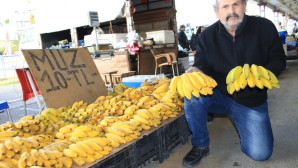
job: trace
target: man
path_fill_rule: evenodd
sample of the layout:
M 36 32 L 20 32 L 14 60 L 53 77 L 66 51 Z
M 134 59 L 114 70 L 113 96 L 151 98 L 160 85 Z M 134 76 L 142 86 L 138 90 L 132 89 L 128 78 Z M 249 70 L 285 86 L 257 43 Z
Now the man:
M 213 95 L 209 96 L 201 96 L 197 98 L 193 96 L 191 100 L 185 99 L 185 112 L 189 127 L 192 133 L 192 141 L 193 149 L 183 158 L 183 165 L 188 166 L 196 166 L 201 160 L 201 159 L 209 154 L 209 144 L 210 142 L 207 127 L 207 112 L 210 111 L 214 113 L 228 114 L 234 122 L 240 137 L 242 151 L 250 158 L 257 161 L 263 161 L 269 159 L 273 151 L 273 136 L 268 112 L 267 93 L 266 89 L 251 88 L 247 87 L 239 92 L 229 95 L 226 89 L 226 77 L 229 71 L 238 65 L 243 66 L 246 62 L 250 65 L 254 64 L 262 66 L 271 71 L 277 76 L 285 69 L 286 63 L 286 59 L 278 33 L 273 23 L 264 18 L 245 15 L 247 2 L 244 0 L 217 0 L 214 6 L 215 13 L 219 21 L 208 27 L 204 31 L 199 37 L 196 53 L 196 60 L 192 68 L 187 71 L 188 73 L 199 71 L 211 76 L 218 83 L 218 87 L 213 90 Z
M 182 64 L 183 69 L 189 69 L 189 58 L 188 54 L 189 46 L 189 42 L 185 33 L 185 25 L 181 25 L 179 30 L 178 37 L 178 41 L 180 46 L 178 46 L 178 63 L 181 64 Z M 181 73 L 181 70 L 180 71 Z

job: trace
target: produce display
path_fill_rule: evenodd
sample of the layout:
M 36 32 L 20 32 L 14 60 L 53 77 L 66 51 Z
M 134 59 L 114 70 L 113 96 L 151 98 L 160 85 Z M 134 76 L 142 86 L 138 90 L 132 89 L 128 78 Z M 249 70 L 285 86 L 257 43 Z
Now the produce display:
M 129 88 L 121 84 L 117 85 L 111 95 L 98 97 L 96 101 L 91 104 L 81 101 L 75 102 L 72 106 L 58 108 L 60 109 L 49 108 L 43 111 L 39 115 L 33 116 L 26 116 L 14 123 L 10 122 L 0 125 L 0 167 L 10 168 L 41 167 L 71 167 L 75 164 L 81 166 L 86 163 L 90 163 L 109 154 L 112 149 L 131 141 L 139 138 L 142 130 L 148 130 L 153 127 L 157 127 L 166 119 L 177 116 L 184 105 L 183 100 L 178 94 L 169 90 L 171 80 L 166 78 L 149 83 L 146 81 L 138 88 Z
M 256 87 L 260 89 L 264 89 L 264 87 L 271 89 L 274 87 L 279 89 L 281 87 L 280 86 L 276 77 L 271 71 L 264 68 L 264 67 L 253 64 L 250 67 L 249 64 L 244 64 L 244 66 L 243 67 L 239 66 L 236 67 L 231 70 L 228 74 L 226 78 L 227 90 L 229 94 L 233 94 L 236 90 L 239 93 L 240 89 L 244 89 L 247 85 L 251 88 L 252 88 Z
M 216 87 L 217 85 L 216 81 L 203 73 L 199 72 L 194 72 L 192 73 L 186 73 L 180 76 L 175 76 L 172 81 L 170 85 L 170 90 L 174 93 L 178 92 L 181 97 L 186 97 L 187 99 L 191 99 L 191 95 L 193 95 L 198 98 L 202 95 L 212 95 L 213 93 L 212 89 Z

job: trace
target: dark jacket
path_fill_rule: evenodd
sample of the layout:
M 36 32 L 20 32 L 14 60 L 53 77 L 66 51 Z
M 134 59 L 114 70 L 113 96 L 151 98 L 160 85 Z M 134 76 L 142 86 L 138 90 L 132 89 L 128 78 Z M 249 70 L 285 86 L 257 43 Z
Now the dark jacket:
M 178 34 L 178 39 L 179 43 L 184 50 L 186 48 L 189 49 L 189 42 L 184 31 L 180 31 Z
M 247 87 L 239 92 L 235 91 L 233 95 L 228 95 L 226 87 L 226 77 L 229 71 L 238 65 L 242 66 L 246 63 L 260 65 L 273 72 L 277 76 L 286 68 L 286 57 L 277 30 L 272 22 L 264 18 L 245 15 L 244 20 L 237 30 L 234 38 L 230 35 L 222 24 L 218 21 L 206 29 L 199 37 L 196 53 L 196 61 L 194 66 L 200 68 L 205 73 L 212 76 L 217 81 L 219 90 L 226 95 L 231 97 L 237 102 L 243 105 L 251 107 L 263 104 L 267 99 L 267 90 L 265 89 L 251 88 Z
M 190 41 L 190 46 L 192 51 L 195 51 L 196 50 L 196 46 L 198 42 L 198 39 L 199 35 L 193 34 Z

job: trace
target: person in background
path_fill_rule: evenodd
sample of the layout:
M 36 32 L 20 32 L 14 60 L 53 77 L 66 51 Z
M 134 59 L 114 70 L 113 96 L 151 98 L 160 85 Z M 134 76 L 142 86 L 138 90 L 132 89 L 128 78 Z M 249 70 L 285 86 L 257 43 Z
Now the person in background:
M 192 143 L 193 147 L 186 155 L 183 159 L 183 165 L 188 167 L 197 165 L 201 160 L 209 154 L 209 146 L 210 142 L 209 133 L 207 127 L 207 115 L 208 111 L 219 114 L 227 114 L 234 123 L 240 138 L 241 150 L 251 159 L 257 161 L 263 161 L 267 160 L 271 157 L 273 150 L 273 144 L 274 140 L 268 111 L 267 94 L 267 89 L 252 88 L 248 87 L 240 91 L 230 95 L 227 91 L 226 77 L 229 72 L 237 66 L 242 66 L 246 63 L 250 65 L 255 64 L 264 67 L 272 72 L 277 76 L 286 68 L 286 57 L 276 28 L 274 24 L 266 18 L 260 17 L 249 16 L 245 14 L 246 10 L 247 0 L 215 0 L 214 9 L 216 15 L 219 20 L 212 25 L 205 29 L 203 33 L 199 36 L 196 52 L 196 60 L 192 68 L 186 71 L 186 73 L 197 72 L 201 72 L 212 77 L 218 84 L 212 95 L 206 96 L 201 95 L 198 99 L 193 95 L 190 100 L 185 98 L 184 103 L 185 115 L 190 129 L 192 133 Z
M 296 22 L 295 24 L 294 22 L 293 33 L 297 33 L 297 27 Z
M 188 53 L 190 49 L 189 46 L 189 42 L 184 31 L 185 31 L 185 25 L 180 25 L 180 28 L 178 34 L 178 63 L 183 65 L 182 66 L 181 69 L 183 69 L 179 72 L 182 72 L 190 68 L 189 65 L 189 57 Z
M 198 38 L 201 33 L 203 32 L 204 28 L 203 26 L 199 26 L 198 30 L 197 28 L 196 34 L 193 34 L 190 41 L 190 46 L 192 51 L 196 51 L 196 47 Z

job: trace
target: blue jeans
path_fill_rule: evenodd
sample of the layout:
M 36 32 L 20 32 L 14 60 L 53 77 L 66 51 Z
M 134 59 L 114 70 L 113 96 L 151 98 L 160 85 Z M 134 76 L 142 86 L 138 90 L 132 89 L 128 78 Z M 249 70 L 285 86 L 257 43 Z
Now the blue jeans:
M 193 96 L 191 100 L 185 99 L 184 103 L 185 111 L 186 118 L 190 129 L 192 133 L 192 146 L 198 146 L 202 148 L 207 148 L 210 142 L 209 135 L 207 128 L 207 115 L 208 111 L 218 114 L 228 114 L 236 125 L 241 141 L 241 149 L 246 155 L 254 160 L 259 161 L 263 161 L 269 159 L 273 151 L 273 142 L 274 140 L 270 121 L 268 113 L 268 106 L 267 101 L 263 104 L 259 106 L 250 108 L 237 103 L 232 99 L 226 96 L 217 89 L 213 89 L 213 95 L 209 96 L 201 96 L 197 98 Z

